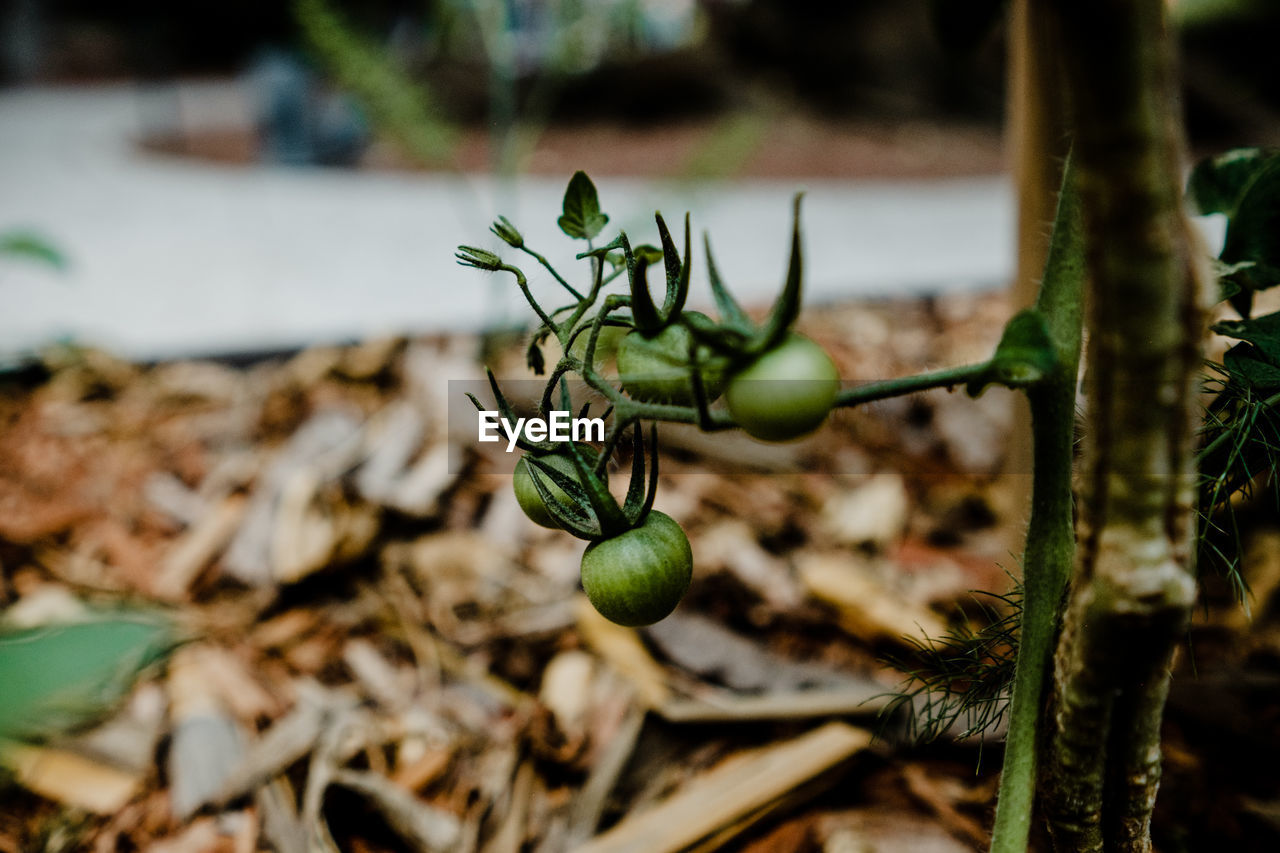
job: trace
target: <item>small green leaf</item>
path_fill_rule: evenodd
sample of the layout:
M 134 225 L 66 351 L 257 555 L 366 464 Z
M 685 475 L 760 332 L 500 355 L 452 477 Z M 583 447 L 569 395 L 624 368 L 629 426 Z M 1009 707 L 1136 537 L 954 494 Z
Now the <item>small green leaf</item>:
M 586 491 L 591 511 L 598 523 L 599 530 L 596 538 L 609 538 L 628 529 L 628 521 L 620 506 L 610 492 L 605 479 L 595 473 L 592 462 L 578 445 L 571 442 L 567 446 L 569 453 L 575 464 L 579 479 Z
M 1218 259 L 1211 259 L 1212 267 L 1219 286 L 1218 301 L 1233 301 L 1244 292 L 1244 288 L 1235 278 L 1236 274 L 1255 266 L 1253 261 L 1243 261 L 1233 264 L 1228 264 Z M 1246 317 L 1248 312 L 1247 308 L 1240 312 Z
M 1211 330 L 1224 336 L 1252 343 L 1261 349 L 1269 359 L 1280 365 L 1280 311 L 1258 317 L 1239 321 L 1224 321 L 1214 324 Z
M 66 269 L 67 263 L 65 256 L 50 243 L 36 234 L 20 231 L 10 231 L 0 234 L 0 254 L 26 258 L 44 263 L 60 271 Z
M 631 524 L 636 525 L 635 516 L 643 505 L 646 496 L 645 483 L 645 448 L 641 424 L 637 421 L 634 425 L 632 467 L 631 476 L 622 510 Z
M 663 261 L 664 257 L 663 250 L 650 244 L 642 244 L 633 248 L 632 251 L 637 260 L 642 260 L 651 265 Z
M 68 733 L 103 720 L 129 694 L 137 677 L 149 667 L 165 659 L 179 642 L 171 623 L 153 614 L 120 613 L 97 616 L 87 621 L 37 627 L 0 633 L 0 738 L 38 740 Z
M 587 175 L 579 170 L 572 177 L 566 190 L 563 202 L 563 215 L 559 217 L 558 224 L 564 233 L 575 239 L 592 239 L 598 235 L 610 218 L 601 212 L 596 188 Z
M 1223 213 L 1230 215 L 1234 213 L 1245 191 L 1266 164 L 1277 155 L 1276 149 L 1252 148 L 1240 148 L 1207 158 L 1196 165 L 1188 181 L 1187 194 L 1189 202 L 1200 214 Z
M 1230 216 L 1224 246 L 1219 258 L 1226 264 L 1238 266 L 1231 278 L 1245 290 L 1260 291 L 1280 283 L 1280 157 L 1272 157 L 1263 164 L 1254 178 L 1245 188 L 1234 211 Z M 1253 262 L 1251 267 L 1239 266 L 1243 262 Z
M 698 342 L 704 344 L 717 354 L 739 355 L 748 349 L 753 329 L 744 330 L 735 326 L 724 324 L 718 324 L 699 312 L 682 312 L 680 320 Z
M 600 537 L 599 524 L 589 512 L 589 502 L 580 484 L 548 464 L 531 456 L 526 456 L 531 480 L 548 513 L 565 531 L 578 538 L 590 541 Z M 570 502 L 562 502 L 552 490 L 552 482 L 571 498 Z
M 1280 366 L 1266 359 L 1265 355 L 1257 348 L 1247 343 L 1243 343 L 1234 347 L 1225 354 L 1223 364 L 1233 381 L 1251 387 L 1260 392 L 1271 392 L 1280 389 Z

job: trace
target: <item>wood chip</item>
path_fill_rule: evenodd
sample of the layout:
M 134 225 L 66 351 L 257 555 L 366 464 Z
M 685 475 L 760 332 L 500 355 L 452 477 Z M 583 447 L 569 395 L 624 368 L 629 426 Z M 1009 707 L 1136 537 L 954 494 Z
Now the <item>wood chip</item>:
M 0 749 L 0 763 L 10 771 L 21 785 L 49 799 L 97 814 L 110 815 L 118 811 L 140 791 L 146 774 L 123 770 L 72 751 L 6 742 Z
M 869 543 L 883 546 L 897 539 L 904 530 L 910 505 L 903 478 L 895 473 L 881 473 L 873 476 L 849 491 L 835 495 L 826 501 L 822 510 L 823 529 L 838 543 L 852 546 Z
M 757 541 L 755 531 L 745 521 L 735 519 L 722 522 L 700 533 L 694 545 L 700 572 L 725 570 L 733 574 L 742 584 L 756 593 L 776 613 L 787 613 L 798 607 L 804 598 L 803 589 L 784 560 L 764 550 Z
M 595 610 L 585 596 L 579 596 L 576 600 L 577 625 L 584 639 L 598 654 L 612 665 L 631 682 L 642 703 L 651 708 L 661 706 L 671 696 L 664 670 L 650 655 L 634 629 L 622 627 L 608 621 Z
M 871 733 L 840 723 L 830 723 L 800 737 L 736 755 L 689 781 L 674 795 L 650 809 L 626 818 L 618 825 L 579 848 L 579 853 L 676 853 L 761 808 L 869 746 Z
M 606 808 L 608 796 L 616 784 L 633 752 L 643 727 L 645 713 L 643 709 L 633 706 L 627 713 L 617 730 L 600 752 L 583 786 L 575 798 L 569 814 L 569 822 L 566 835 L 568 842 L 574 847 L 585 842 L 593 835 Z
M 159 568 L 153 584 L 152 593 L 163 599 L 178 599 L 186 596 L 190 587 L 208 565 L 228 544 L 238 528 L 245 513 L 246 501 L 242 496 L 231 496 L 205 514 L 185 533 L 171 545 Z
M 901 643 L 905 638 L 942 637 L 948 629 L 944 621 L 931 610 L 904 600 L 900 594 L 896 594 L 853 556 L 844 554 L 806 553 L 797 557 L 797 568 L 811 595 L 837 609 L 840 625 L 852 635 L 866 642 L 885 640 Z
M 766 651 L 760 644 L 732 631 L 715 621 L 699 614 L 677 612 L 642 630 L 669 660 L 689 671 L 705 678 L 710 678 L 736 690 L 747 691 L 775 691 L 792 690 L 803 686 L 830 685 L 848 680 L 846 675 L 819 665 L 789 660 Z
M 671 700 L 656 709 L 663 718 L 674 723 L 738 722 L 813 718 L 839 716 L 868 716 L 878 714 L 890 701 L 885 688 L 873 682 L 862 685 L 830 689 L 818 689 L 751 696 L 715 693 L 708 697 Z
M 455 850 L 461 835 L 461 825 L 457 816 L 429 804 L 382 776 L 369 772 L 342 770 L 334 774 L 332 782 L 361 794 L 387 821 L 388 825 L 417 851 L 448 853 Z
M 290 766 L 310 753 L 327 725 L 332 709 L 317 698 L 312 691 L 303 691 L 295 708 L 276 722 L 258 739 L 247 746 L 242 759 L 225 778 L 220 789 L 209 797 L 209 802 L 219 804 L 228 803 L 258 788 L 269 780 L 280 775 Z

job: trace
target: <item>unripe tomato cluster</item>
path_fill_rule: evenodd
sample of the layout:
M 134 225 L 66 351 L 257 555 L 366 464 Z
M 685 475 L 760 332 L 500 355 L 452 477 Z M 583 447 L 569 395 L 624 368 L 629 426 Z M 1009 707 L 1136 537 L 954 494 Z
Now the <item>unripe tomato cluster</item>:
M 563 377 L 573 372 L 607 400 L 615 419 L 603 452 L 610 454 L 624 430 L 636 427 L 631 482 L 622 506 L 608 490 L 601 451 L 573 444 L 520 443 L 529 455 L 518 462 L 512 482 L 519 505 L 532 521 L 545 527 L 560 528 L 590 542 L 581 560 L 582 585 L 591 603 L 607 618 L 627 626 L 650 624 L 669 615 L 687 591 L 693 570 L 689 540 L 677 522 L 652 508 L 657 482 L 656 432 L 652 432 L 653 453 L 645 488 L 645 442 L 639 423 L 663 420 L 697 424 L 707 429 L 735 427 L 762 441 L 789 441 L 817 430 L 838 400 L 839 378 L 833 361 L 816 343 L 792 331 L 801 301 L 800 195 L 795 199 L 790 260 L 783 288 L 763 324 L 755 323 L 722 284 L 707 242 L 706 269 L 721 320 L 683 309 L 689 290 L 692 259 L 689 216 L 684 221 L 684 250 L 681 254 L 660 214 L 655 215 L 661 246 L 632 246 L 624 232 L 605 245 L 593 244 L 608 221 L 591 180 L 580 171 L 571 178 L 558 224 L 568 237 L 588 241 L 588 250 L 577 256 L 590 261 L 594 283 L 582 292 L 571 285 L 538 254 L 527 247 L 523 236 L 507 219 L 499 219 L 490 230 L 505 243 L 538 259 L 577 301 L 548 313 L 532 296 L 524 273 L 489 250 L 461 245 L 456 256 L 462 264 L 487 271 L 511 273 L 541 321 L 528 350 L 529 365 L 539 374 L 546 368 L 540 344 L 554 335 L 565 353 L 548 382 L 544 402 L 559 390 L 563 409 L 573 404 Z M 667 289 L 660 305 L 652 298 L 645 275 L 661 261 Z M 602 288 L 625 272 L 630 293 L 602 296 Z M 600 375 L 616 350 L 616 380 Z M 500 409 L 508 408 L 495 379 L 489 378 Z M 724 396 L 723 406 L 713 413 L 710 405 Z
M 732 372 L 724 358 L 711 359 L 697 368 L 707 402 L 725 394 L 727 408 L 737 425 L 755 438 L 770 441 L 786 441 L 806 435 L 821 426 L 834 404 L 839 388 L 839 375 L 830 357 L 814 341 L 793 332 L 776 345 Z M 582 587 L 596 610 L 615 623 L 627 626 L 650 625 L 671 613 L 690 587 L 693 561 L 690 543 L 680 525 L 664 513 L 651 510 L 637 527 L 590 543 L 581 560 Z M 649 339 L 634 330 L 621 340 L 617 358 L 621 386 L 631 396 L 639 401 L 688 406 L 694 404 L 693 367 L 689 362 L 690 333 L 682 326 L 672 325 Z M 561 527 L 534 484 L 528 463 L 522 458 L 515 469 L 514 488 L 520 506 L 532 521 L 547 528 Z M 540 460 L 567 476 L 577 479 L 576 466 L 567 455 L 547 454 Z M 574 500 L 556 484 L 548 482 L 548 493 L 566 507 Z

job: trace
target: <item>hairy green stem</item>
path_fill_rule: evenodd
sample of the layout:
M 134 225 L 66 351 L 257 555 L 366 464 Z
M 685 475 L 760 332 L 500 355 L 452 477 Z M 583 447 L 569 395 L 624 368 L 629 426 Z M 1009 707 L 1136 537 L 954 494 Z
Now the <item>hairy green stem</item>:
M 1081 346 L 1083 275 L 1083 239 L 1078 197 L 1069 165 L 1065 174 L 1037 308 L 1044 314 L 1056 355 L 1055 368 L 1043 383 L 1028 390 L 1033 438 L 1033 487 L 1023 563 L 1023 603 L 1007 738 L 991 848 L 992 853 L 1020 853 L 1026 849 L 1033 814 L 1044 692 L 1052 662 L 1051 655 L 1059 624 L 1058 614 L 1074 555 L 1072 484 L 1075 397 Z
M 943 369 L 937 371 L 865 384 L 839 392 L 835 407 L 850 407 L 880 400 L 943 387 L 950 389 L 958 385 L 981 379 L 987 376 L 992 367 L 992 361 Z
M 532 257 L 552 275 L 560 285 L 568 291 L 574 298 L 580 302 L 584 301 L 585 297 L 565 279 L 543 255 L 537 252 L 526 245 L 522 245 L 521 250 Z

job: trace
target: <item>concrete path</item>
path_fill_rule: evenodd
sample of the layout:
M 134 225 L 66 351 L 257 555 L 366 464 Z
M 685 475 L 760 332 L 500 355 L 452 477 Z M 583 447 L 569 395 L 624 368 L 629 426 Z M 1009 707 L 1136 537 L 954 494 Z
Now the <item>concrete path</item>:
M 509 276 L 491 276 L 457 266 L 452 253 L 459 242 L 499 248 L 486 226 L 503 212 L 567 274 L 582 279 L 571 255 L 584 247 L 561 236 L 555 225 L 566 178 L 527 177 L 506 188 L 485 177 L 222 166 L 142 153 L 133 144 L 140 135 L 178 121 L 188 129 L 246 123 L 244 96 L 234 84 L 217 82 L 151 91 L 131 86 L 26 89 L 0 93 L 0 229 L 33 228 L 57 243 L 72 263 L 64 275 L 16 260 L 0 260 L 0 352 L 13 353 L 68 337 L 140 358 L 263 350 L 392 333 L 478 328 L 527 316 Z M 1003 176 L 927 182 L 815 182 L 804 188 L 807 304 L 853 297 L 1000 285 L 1013 265 L 1011 188 Z M 780 286 L 786 262 L 793 183 L 754 181 L 692 185 L 608 178 L 597 181 L 603 206 L 636 242 L 657 241 L 650 214 L 660 208 L 672 226 L 691 209 L 695 230 L 710 229 L 723 274 L 744 302 L 767 303 Z M 555 285 L 536 266 L 526 265 L 538 294 L 555 300 Z M 697 252 L 694 303 L 707 303 L 703 258 Z

